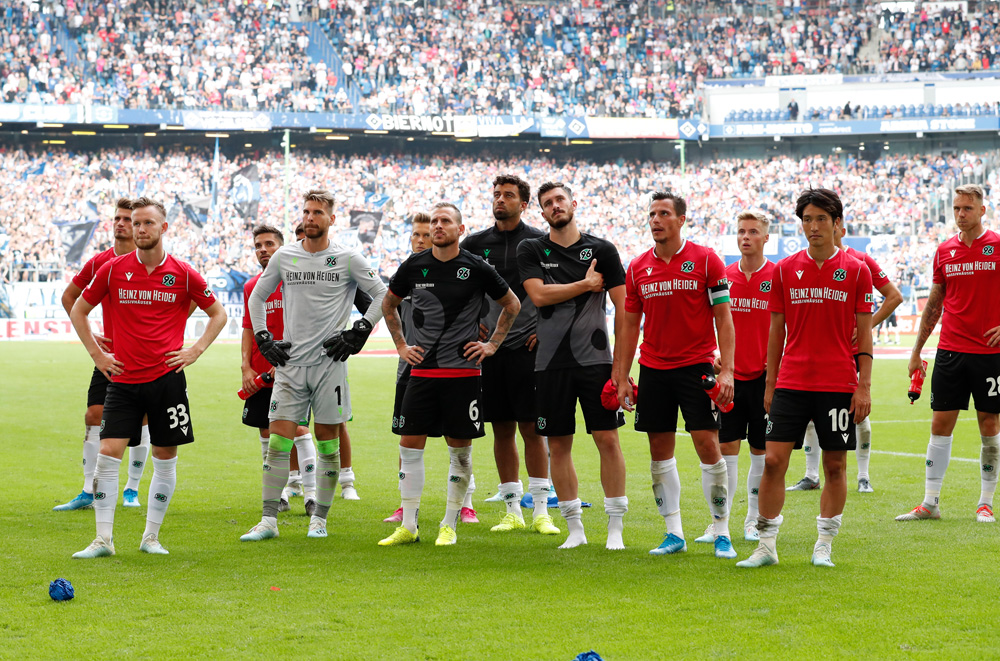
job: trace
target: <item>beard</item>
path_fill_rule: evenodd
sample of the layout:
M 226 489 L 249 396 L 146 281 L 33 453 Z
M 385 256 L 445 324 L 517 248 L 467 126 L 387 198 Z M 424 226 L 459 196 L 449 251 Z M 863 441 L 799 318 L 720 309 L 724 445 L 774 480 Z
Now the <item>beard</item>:
M 134 241 L 137 248 L 145 250 L 150 250 L 158 246 L 160 241 L 160 237 L 145 237 L 141 238 L 137 237 Z
M 314 239 L 321 238 L 325 235 L 325 231 L 319 227 L 309 227 L 304 229 L 305 237 L 310 239 Z
M 549 219 L 551 218 L 545 218 L 550 227 L 554 229 L 561 229 L 568 225 L 573 220 L 574 216 L 574 212 L 571 210 L 566 213 L 565 217 L 559 220 Z
M 507 210 L 503 208 L 498 209 L 494 207 L 493 214 L 495 219 L 500 221 L 507 220 L 513 217 L 514 213 Z
M 455 243 L 456 243 L 457 239 L 453 239 L 447 236 L 445 236 L 439 239 L 433 237 L 431 241 L 433 246 L 438 247 L 447 247 Z

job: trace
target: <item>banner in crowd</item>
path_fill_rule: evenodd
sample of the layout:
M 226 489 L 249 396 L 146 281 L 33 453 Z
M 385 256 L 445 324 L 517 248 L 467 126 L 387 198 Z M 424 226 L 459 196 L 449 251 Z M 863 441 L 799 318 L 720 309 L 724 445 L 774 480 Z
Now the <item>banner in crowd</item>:
M 211 206 L 211 196 L 205 195 L 200 196 L 192 195 L 178 195 L 177 200 L 184 214 L 190 222 L 194 224 L 198 229 L 202 229 L 207 221 Z
M 182 112 L 182 123 L 185 129 L 196 130 L 222 131 L 231 130 L 259 130 L 263 131 L 272 129 L 272 121 L 270 113 L 264 112 L 216 111 L 203 111 L 194 110 Z
M 825 135 L 855 135 L 923 132 L 928 133 L 970 131 L 997 131 L 1000 127 L 1000 117 L 994 116 L 911 118 L 849 121 L 814 121 L 730 122 L 722 124 L 714 124 L 709 127 L 709 135 L 713 138 Z
M 359 210 L 350 210 L 350 227 L 356 230 L 358 239 L 360 243 L 369 245 L 373 244 L 378 233 L 379 227 L 383 216 L 383 212 L 375 212 Z
M 238 170 L 232 175 L 228 198 L 232 200 L 237 213 L 245 220 L 256 220 L 261 197 L 260 186 L 260 177 L 257 165 L 249 165 Z
M 60 231 L 66 262 L 70 264 L 75 264 L 80 262 L 84 251 L 90 240 L 98 224 L 98 221 L 86 221 L 82 222 L 69 222 L 55 223 Z

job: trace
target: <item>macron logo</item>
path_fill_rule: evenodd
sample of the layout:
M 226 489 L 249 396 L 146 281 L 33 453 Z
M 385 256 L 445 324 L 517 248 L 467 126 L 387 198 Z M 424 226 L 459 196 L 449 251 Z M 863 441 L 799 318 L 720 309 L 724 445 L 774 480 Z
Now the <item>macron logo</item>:
M 842 437 L 845 443 L 848 441 L 849 435 L 848 433 L 842 433 Z
M 126 277 L 129 282 L 134 274 L 131 272 L 126 272 Z
M 950 250 L 950 256 L 954 257 L 956 251 L 957 250 L 954 249 Z
M 652 270 L 653 270 L 652 267 L 648 267 L 645 269 L 647 276 L 650 275 Z
M 799 270 L 795 272 L 799 280 L 802 276 L 804 272 L 803 270 Z

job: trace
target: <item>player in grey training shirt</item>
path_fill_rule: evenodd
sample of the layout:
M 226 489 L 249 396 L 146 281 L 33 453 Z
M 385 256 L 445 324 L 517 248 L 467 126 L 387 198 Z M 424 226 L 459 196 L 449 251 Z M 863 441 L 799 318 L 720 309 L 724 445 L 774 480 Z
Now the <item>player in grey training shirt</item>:
M 334 219 L 332 195 L 325 190 L 312 190 L 304 195 L 303 224 L 307 238 L 275 252 L 247 302 L 260 353 L 277 367 L 270 409 L 270 444 L 263 470 L 263 516 L 261 522 L 240 538 L 244 541 L 256 541 L 278 536 L 276 517 L 281 491 L 288 478 L 290 452 L 297 422 L 305 418 L 311 406 L 318 450 L 317 473 L 317 506 L 309 525 L 308 537 L 326 537 L 326 518 L 332 501 L 340 467 L 338 434 L 341 424 L 352 417 L 347 382 L 346 357 L 359 350 L 381 316 L 381 304 L 386 288 L 360 252 L 331 242 L 327 234 Z M 283 284 L 284 340 L 276 343 L 266 329 L 264 301 L 279 285 Z M 344 332 L 358 286 L 374 299 L 365 316 Z

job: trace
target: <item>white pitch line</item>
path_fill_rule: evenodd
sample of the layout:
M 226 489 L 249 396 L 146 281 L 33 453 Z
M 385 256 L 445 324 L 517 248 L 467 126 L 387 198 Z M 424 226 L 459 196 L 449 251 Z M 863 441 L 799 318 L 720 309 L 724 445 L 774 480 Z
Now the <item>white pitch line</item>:
M 896 456 L 917 458 L 924 459 L 926 458 L 924 454 L 898 452 L 875 450 L 870 451 L 875 454 L 879 454 Z M 973 463 L 979 464 L 979 459 L 955 457 L 951 457 L 949 461 L 955 461 Z

